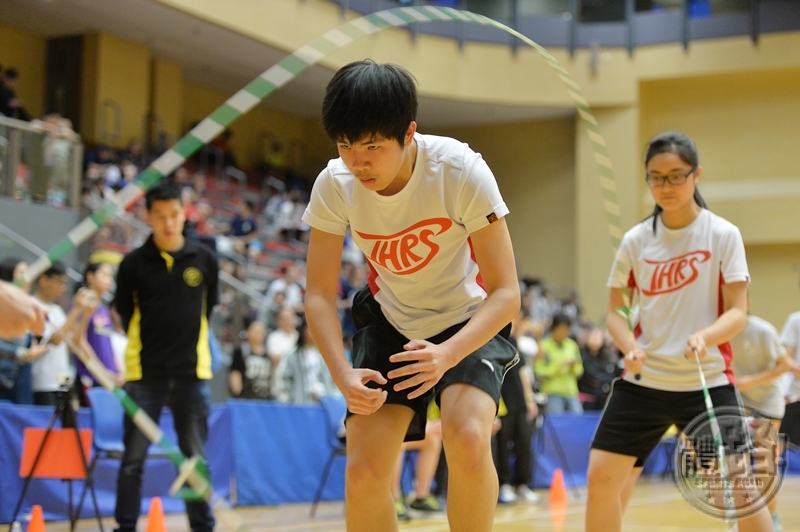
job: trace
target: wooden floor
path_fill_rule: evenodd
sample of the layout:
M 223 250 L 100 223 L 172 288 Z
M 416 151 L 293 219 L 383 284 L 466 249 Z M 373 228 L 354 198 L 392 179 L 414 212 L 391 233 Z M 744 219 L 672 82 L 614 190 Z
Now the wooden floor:
M 726 531 L 724 523 L 707 516 L 685 502 L 671 480 L 658 480 L 642 479 L 636 489 L 624 521 L 623 530 L 635 532 L 689 532 Z M 308 519 L 309 505 L 303 504 L 274 507 L 252 507 L 237 509 L 236 512 L 252 532 L 345 532 L 342 502 L 320 504 L 315 521 Z M 582 531 L 584 527 L 585 492 L 580 492 L 581 500 L 572 502 L 561 517 L 553 515 L 546 503 L 537 505 L 519 504 L 499 506 L 496 513 L 493 532 L 561 532 Z M 800 478 L 792 477 L 785 481 L 780 497 L 779 512 L 782 517 L 785 531 L 800 531 Z M 445 515 L 415 519 L 400 526 L 400 531 L 429 532 L 449 531 Z M 167 514 L 167 532 L 189 531 L 185 514 Z M 47 523 L 47 532 L 67 532 L 69 527 L 67 522 Z M 96 521 L 82 520 L 77 527 L 78 531 L 98 530 Z M 218 522 L 217 532 L 233 532 L 222 522 Z M 113 520 L 109 519 L 103 522 L 107 530 L 113 530 Z M 140 519 L 139 530 L 145 530 L 146 518 Z M 542 497 L 546 499 L 547 492 L 541 492 Z

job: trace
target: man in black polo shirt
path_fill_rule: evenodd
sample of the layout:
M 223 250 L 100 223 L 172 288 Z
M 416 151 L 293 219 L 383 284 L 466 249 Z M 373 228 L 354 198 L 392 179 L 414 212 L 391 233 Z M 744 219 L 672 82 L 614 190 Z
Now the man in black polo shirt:
M 207 421 L 210 409 L 211 356 L 208 341 L 208 318 L 218 299 L 218 265 L 210 251 L 183 237 L 185 215 L 179 188 L 166 183 L 153 188 L 146 195 L 147 214 L 153 233 L 143 245 L 126 256 L 119 268 L 114 305 L 121 317 L 128 336 L 124 390 L 157 424 L 162 406 L 168 405 L 173 414 L 180 449 L 188 457 L 195 455 L 204 456 L 208 432 Z M 140 511 L 143 465 L 150 442 L 127 416 L 125 422 L 125 450 L 118 478 L 115 516 L 118 524 L 117 532 L 134 532 Z M 187 501 L 186 506 L 192 532 L 211 531 L 215 523 L 209 505 L 203 501 Z

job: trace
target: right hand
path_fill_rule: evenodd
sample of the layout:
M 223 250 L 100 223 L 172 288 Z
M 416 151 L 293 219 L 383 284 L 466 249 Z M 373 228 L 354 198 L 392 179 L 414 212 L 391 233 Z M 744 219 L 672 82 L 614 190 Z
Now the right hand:
M 638 347 L 633 347 L 635 348 L 624 357 L 624 370 L 636 376 L 641 374 L 643 366 L 647 360 L 647 355 L 643 350 Z
M 385 390 L 370 388 L 366 387 L 366 383 L 372 381 L 380 385 L 384 385 L 388 383 L 387 379 L 381 375 L 378 371 L 367 369 L 349 369 L 344 375 L 342 379 L 342 383 L 339 387 L 346 401 L 349 411 L 354 414 L 363 415 L 368 415 L 377 411 L 386 401 L 388 394 Z
M 94 292 L 87 288 L 80 288 L 76 294 L 74 300 L 75 305 L 82 310 L 89 310 L 94 311 L 99 303 Z

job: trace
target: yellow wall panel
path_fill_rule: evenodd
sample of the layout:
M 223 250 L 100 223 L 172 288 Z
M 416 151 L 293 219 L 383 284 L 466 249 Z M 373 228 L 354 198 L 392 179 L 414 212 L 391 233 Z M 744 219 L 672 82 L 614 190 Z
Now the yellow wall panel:
M 153 118 L 153 123 L 150 132 L 152 141 L 157 142 L 157 133 L 162 130 L 173 140 L 180 138 L 183 128 L 183 78 L 181 64 L 162 58 L 154 58 L 152 62 L 152 75 L 151 114 Z
M 305 136 L 309 121 L 293 115 L 270 108 L 264 105 L 259 105 L 231 125 L 230 129 L 232 134 L 231 143 L 238 165 L 246 167 L 255 167 L 259 165 L 265 152 L 263 146 L 267 138 L 274 138 L 284 147 L 284 153 L 288 152 L 291 143 L 306 143 Z M 191 127 L 207 116 L 231 96 L 221 91 L 194 83 L 185 82 L 183 97 L 183 124 L 184 132 L 188 132 Z M 296 168 L 300 172 L 309 170 L 304 168 Z M 312 173 L 315 177 L 321 167 Z
M 519 275 L 543 278 L 558 287 L 574 287 L 575 271 L 575 210 L 574 151 L 575 141 L 574 122 L 572 118 L 480 127 L 449 128 L 436 133 L 450 136 L 467 143 L 482 155 L 496 176 L 502 194 L 510 210 L 507 220 L 514 247 Z
M 748 264 L 752 280 L 750 285 L 751 313 L 765 319 L 774 325 L 780 331 L 790 313 L 800 310 L 800 244 L 787 244 L 783 245 L 746 245 Z
M 44 113 L 45 93 L 46 49 L 46 39 L 0 23 L 0 65 L 5 69 L 11 67 L 16 68 L 19 74 L 16 88 L 17 96 L 23 100 L 25 108 L 33 119 L 39 117 Z

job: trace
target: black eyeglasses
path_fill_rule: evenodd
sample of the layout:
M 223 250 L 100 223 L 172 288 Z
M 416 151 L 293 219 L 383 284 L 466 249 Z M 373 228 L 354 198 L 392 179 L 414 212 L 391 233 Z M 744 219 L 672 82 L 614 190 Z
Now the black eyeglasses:
M 694 167 L 684 174 L 658 175 L 654 175 L 646 174 L 645 179 L 650 187 L 660 187 L 667 183 L 673 186 L 676 186 L 684 184 L 689 176 L 697 169 Z

